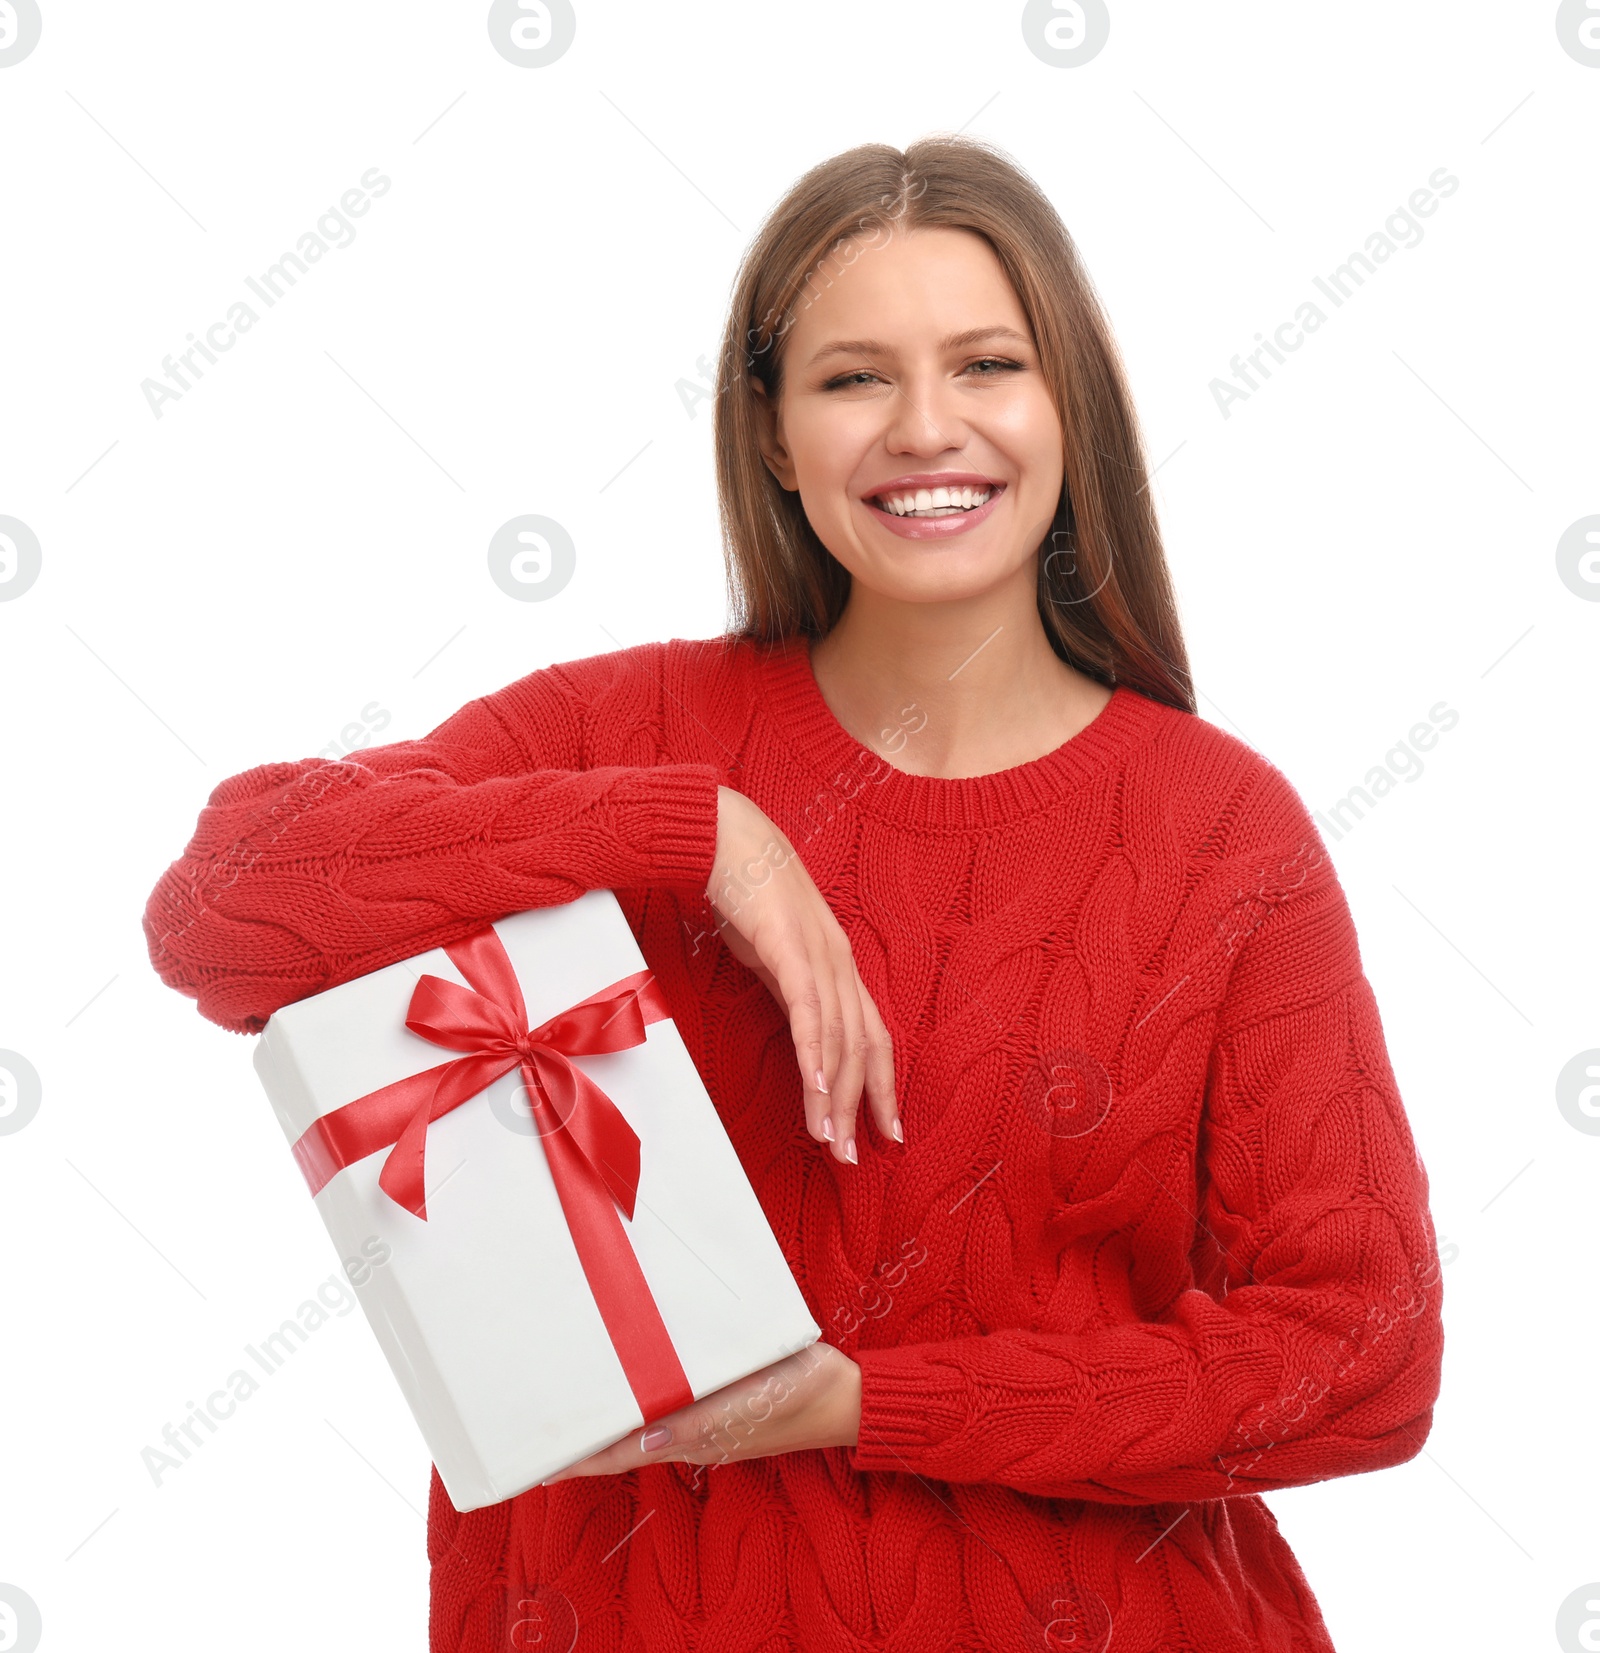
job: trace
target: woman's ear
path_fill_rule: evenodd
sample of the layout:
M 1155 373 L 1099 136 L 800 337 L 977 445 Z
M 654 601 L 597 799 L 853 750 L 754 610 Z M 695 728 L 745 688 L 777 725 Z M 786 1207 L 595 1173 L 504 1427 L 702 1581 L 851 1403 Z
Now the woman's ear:
M 757 440 L 763 459 L 782 487 L 789 491 L 796 491 L 797 483 L 794 467 L 781 436 L 781 413 L 773 399 L 769 396 L 762 380 L 751 374 L 750 383 L 755 395 L 754 399 L 757 423 Z

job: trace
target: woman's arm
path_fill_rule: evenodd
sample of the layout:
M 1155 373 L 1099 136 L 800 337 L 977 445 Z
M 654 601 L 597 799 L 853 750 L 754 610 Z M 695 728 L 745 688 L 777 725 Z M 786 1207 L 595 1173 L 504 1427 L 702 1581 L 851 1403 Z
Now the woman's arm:
M 853 1467 L 960 1482 L 996 1482 L 1034 1495 L 1122 1503 L 1180 1502 L 1254 1493 L 1390 1466 L 1415 1456 L 1430 1429 L 1442 1358 L 1439 1263 L 1427 1185 L 1388 1060 L 1378 1008 L 1363 972 L 1348 904 L 1305 808 L 1274 769 L 1280 816 L 1301 823 L 1283 842 L 1315 866 L 1238 943 L 1215 1033 L 1198 1154 L 1195 1281 L 1159 1320 L 1069 1335 L 1010 1330 L 912 1346 L 860 1350 L 861 1420 Z M 1176 1143 L 1165 1187 L 1179 1197 L 1193 1175 Z
M 570 901 L 588 889 L 677 884 L 703 891 L 714 863 L 720 771 L 710 763 L 658 763 L 667 645 L 655 644 L 540 670 L 466 705 L 423 738 L 367 749 L 343 759 L 267 763 L 225 780 L 212 791 L 186 849 L 155 884 L 142 920 L 152 963 L 164 982 L 198 1001 L 199 1013 L 233 1031 L 256 1034 L 282 1005 L 443 943 L 516 911 Z

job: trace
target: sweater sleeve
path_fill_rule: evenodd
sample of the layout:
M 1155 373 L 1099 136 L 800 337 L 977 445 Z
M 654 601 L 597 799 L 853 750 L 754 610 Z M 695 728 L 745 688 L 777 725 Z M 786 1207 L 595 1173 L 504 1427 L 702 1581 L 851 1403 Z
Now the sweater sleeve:
M 703 888 L 710 876 L 716 842 L 718 767 L 707 762 L 660 762 L 662 644 L 542 669 L 466 705 L 423 737 L 361 750 L 342 758 L 271 762 L 230 777 L 213 789 L 184 852 L 162 875 L 148 899 L 142 922 L 152 964 L 164 983 L 197 1000 L 199 1013 L 233 1032 L 258 1033 L 274 1010 L 293 1001 L 465 935 L 512 912 L 571 901 L 589 889 L 659 885 Z
M 996 1482 L 1033 1495 L 1117 1503 L 1188 1502 L 1267 1491 L 1390 1466 L 1415 1456 L 1429 1431 L 1442 1368 L 1441 1276 L 1427 1184 L 1388 1059 L 1378 1008 L 1362 967 L 1349 907 L 1313 822 L 1281 773 L 1268 767 L 1278 822 L 1292 826 L 1280 852 L 1248 858 L 1248 865 L 1298 869 L 1243 919 L 1231 913 L 1215 934 L 1232 955 L 1213 1032 L 1193 1174 L 1196 1202 L 1190 1284 L 1157 1319 L 1062 1335 L 1013 1328 L 959 1339 L 861 1351 L 861 1425 L 852 1466 L 956 1482 Z

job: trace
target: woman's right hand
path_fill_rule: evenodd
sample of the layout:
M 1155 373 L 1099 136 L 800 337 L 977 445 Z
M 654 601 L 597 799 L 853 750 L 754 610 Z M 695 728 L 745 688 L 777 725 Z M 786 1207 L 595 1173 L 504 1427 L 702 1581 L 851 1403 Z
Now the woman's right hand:
M 762 980 L 787 1015 L 801 1072 L 807 1127 L 816 1141 L 831 1141 L 836 1159 L 856 1164 L 855 1125 L 864 1086 L 872 1118 L 884 1136 L 902 1141 L 895 1098 L 892 1041 L 858 973 L 849 941 L 786 836 L 754 802 L 729 787 L 718 787 L 718 832 L 713 870 L 706 892 L 730 951 Z

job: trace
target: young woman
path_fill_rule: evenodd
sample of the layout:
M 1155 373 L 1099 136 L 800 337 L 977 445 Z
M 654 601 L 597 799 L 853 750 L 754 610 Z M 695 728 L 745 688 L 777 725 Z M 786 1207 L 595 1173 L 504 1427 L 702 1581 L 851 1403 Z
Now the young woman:
M 530 908 L 614 888 L 819 1326 L 819 1345 L 631 1436 L 508 1503 L 459 1515 L 431 1482 L 432 1648 L 749 1649 L 1329 1650 L 1315 1598 L 1260 1493 L 1410 1460 L 1429 1433 L 1441 1364 L 1439 1264 L 1427 1193 L 1343 892 L 1305 805 L 1275 765 L 1196 714 L 1134 414 L 1107 325 L 1064 226 L 1030 179 L 984 144 L 948 138 L 854 149 L 813 169 L 783 199 L 745 258 L 720 355 L 715 442 L 736 624 L 723 638 L 658 642 L 541 669 L 470 703 L 429 734 L 338 761 L 271 762 L 222 783 L 145 914 L 154 967 L 220 1026 L 255 1033 L 277 1007 Z

